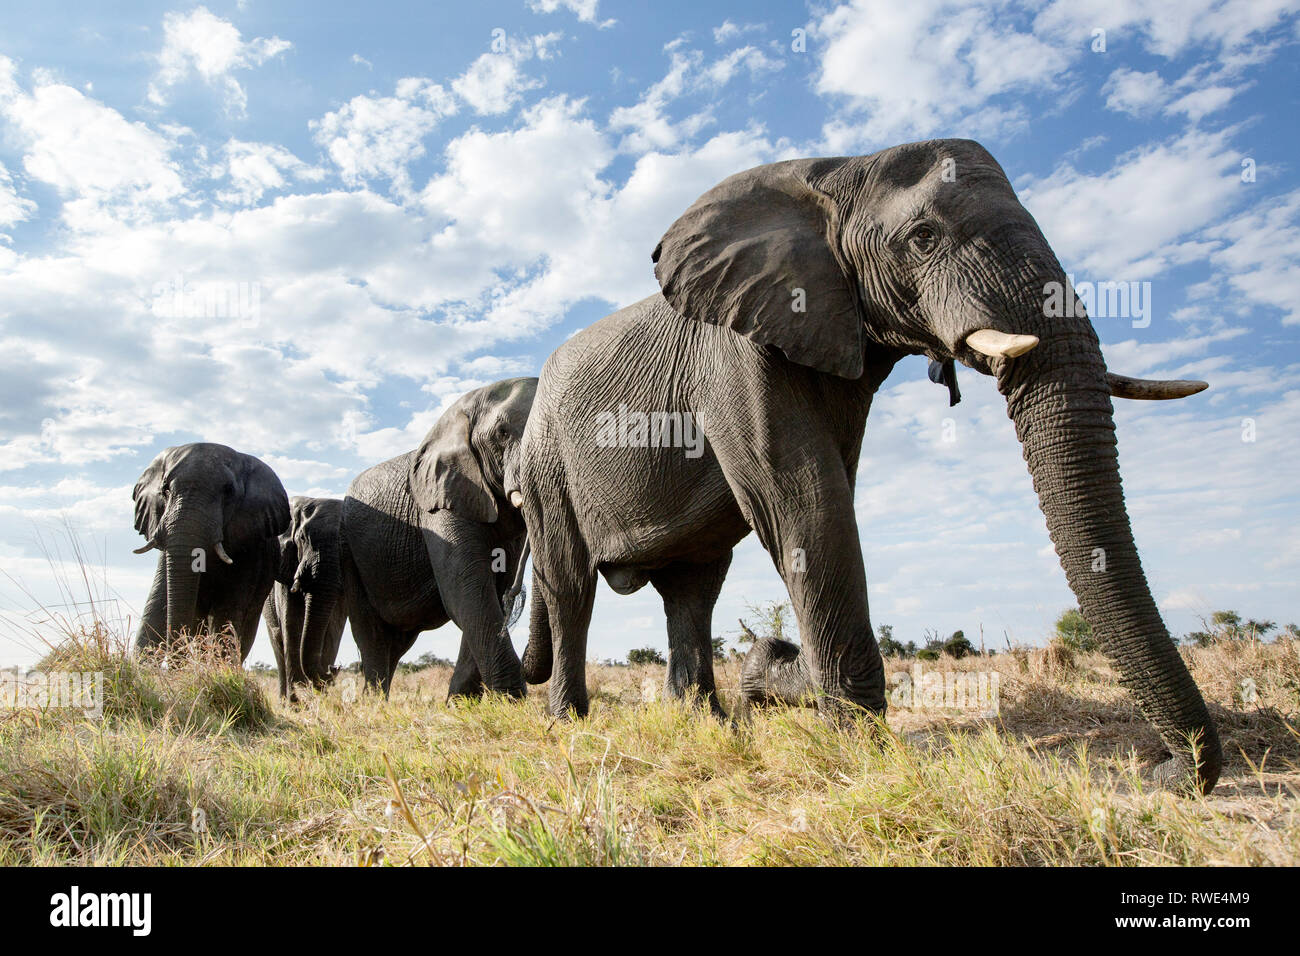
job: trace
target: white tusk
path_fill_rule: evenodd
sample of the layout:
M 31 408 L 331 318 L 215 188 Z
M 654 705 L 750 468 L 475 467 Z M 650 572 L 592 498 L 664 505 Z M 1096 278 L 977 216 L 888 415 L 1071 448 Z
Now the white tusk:
M 1039 344 L 1039 337 L 1026 334 L 1010 334 L 987 328 L 970 333 L 965 340 L 968 346 L 979 353 L 992 357 L 1013 358 L 1029 352 Z
M 1209 388 L 1207 382 L 1195 380 L 1150 380 L 1127 377 L 1108 372 L 1106 378 L 1112 396 L 1132 400 L 1167 400 L 1184 398 Z
M 218 557 L 225 563 L 229 565 L 233 565 L 233 560 L 228 555 L 225 550 L 222 542 L 217 542 L 214 549 Z
M 158 547 L 153 541 L 149 541 L 145 545 L 133 550 L 133 554 L 143 554 Z
M 516 508 L 520 508 L 523 502 L 523 498 L 521 492 L 517 490 L 509 492 L 509 500 L 511 505 Z

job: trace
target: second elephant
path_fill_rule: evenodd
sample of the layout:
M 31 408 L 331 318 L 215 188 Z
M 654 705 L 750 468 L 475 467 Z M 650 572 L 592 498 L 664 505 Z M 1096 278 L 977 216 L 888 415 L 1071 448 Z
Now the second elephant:
M 502 598 L 513 582 L 526 541 L 526 525 L 510 498 L 517 497 L 519 445 L 536 390 L 536 378 L 515 378 L 466 393 L 440 417 L 417 450 L 380 463 L 353 479 L 343 502 L 342 527 L 345 598 L 367 685 L 388 692 L 398 663 L 420 633 L 454 620 L 463 635 L 449 695 L 473 697 L 485 689 L 520 697 L 526 693 L 520 663 L 503 625 Z
M 290 504 L 290 527 L 279 539 L 281 558 L 275 584 L 262 609 L 278 665 L 281 696 L 296 700 L 296 687 L 309 685 L 319 689 L 331 682 L 338 669 L 334 665 L 347 619 L 340 552 L 340 525 L 343 501 L 331 498 L 294 497 Z

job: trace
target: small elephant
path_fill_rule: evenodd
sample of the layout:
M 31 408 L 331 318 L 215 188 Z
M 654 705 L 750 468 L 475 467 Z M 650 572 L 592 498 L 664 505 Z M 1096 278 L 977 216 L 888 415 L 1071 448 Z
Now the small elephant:
M 704 194 L 670 226 L 651 256 L 661 291 L 566 339 L 544 364 L 523 442 L 522 504 L 533 555 L 532 617 L 524 665 L 530 683 L 550 678 L 551 710 L 556 716 L 587 713 L 586 645 L 598 574 L 625 592 L 649 581 L 662 596 L 668 620 L 668 693 L 705 696 L 716 709 L 710 619 L 736 543 L 753 530 L 784 580 L 799 626 L 801 652 L 820 710 L 835 721 L 859 708 L 882 715 L 886 707 L 885 672 L 871 627 L 854 492 L 867 418 L 875 393 L 900 359 L 922 354 L 943 368 L 957 362 L 991 377 L 1004 397 L 1066 578 L 1119 675 L 1171 754 L 1158 776 L 1211 790 L 1220 772 L 1222 748 L 1204 701 L 1170 636 L 1145 578 L 1124 503 L 1111 398 L 1181 398 L 1207 387 L 1201 382 L 1142 382 L 1109 372 L 1096 334 L 1050 246 L 993 156 L 973 141 L 950 139 L 900 145 L 868 156 L 789 160 L 736 173 Z
M 272 590 L 262 609 L 279 670 L 281 696 L 297 702 L 296 687 L 307 685 L 320 689 L 330 683 L 339 670 L 334 664 L 347 620 L 340 555 L 340 526 L 343 500 L 331 498 L 295 497 L 290 502 L 291 520 L 289 529 L 279 537 L 280 562 Z
M 456 401 L 433 426 L 418 449 L 372 467 L 353 480 L 344 499 L 342 522 L 345 599 L 367 686 L 388 693 L 398 663 L 420 633 L 453 620 L 463 633 L 448 696 L 477 696 L 485 689 L 519 697 L 526 693 L 520 663 L 506 630 L 502 604 L 523 559 L 527 528 L 512 499 L 518 500 L 518 449 L 536 389 L 536 378 L 515 378 L 473 390 Z
M 182 630 L 194 635 L 230 627 L 237 637 L 241 662 L 247 657 L 255 639 L 259 615 L 279 565 L 278 535 L 289 527 L 289 499 L 279 479 L 268 465 L 256 458 L 220 444 L 195 443 L 167 448 L 146 468 L 134 488 L 135 528 L 148 542 L 135 552 L 161 551 L 136 639 L 137 650 L 169 646 Z

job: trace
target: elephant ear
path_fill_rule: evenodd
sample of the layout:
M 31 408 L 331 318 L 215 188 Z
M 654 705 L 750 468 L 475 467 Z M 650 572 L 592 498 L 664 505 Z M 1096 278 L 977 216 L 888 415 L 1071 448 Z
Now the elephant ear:
M 166 469 L 167 452 L 157 455 L 142 474 L 134 487 L 132 497 L 134 505 L 134 529 L 151 542 L 155 541 L 160 531 L 166 505 L 162 490 Z
M 427 512 L 443 509 L 476 521 L 492 523 L 498 520 L 497 503 L 481 464 L 471 444 L 472 422 L 463 405 L 456 405 L 446 411 L 430 431 L 412 459 L 409 480 L 412 495 L 421 509 Z
M 299 551 L 297 543 L 293 536 L 287 533 L 278 536 L 279 558 L 275 580 L 286 587 L 292 587 L 298 570 L 299 562 Z
M 269 466 L 255 457 L 241 454 L 232 465 L 240 492 L 233 504 L 232 511 L 226 518 L 224 533 L 226 540 L 237 546 L 277 537 L 289 529 L 291 516 L 288 496 L 279 478 Z
M 835 171 L 844 160 L 798 160 L 762 166 L 730 177 L 700 197 L 668 230 L 654 251 L 655 273 L 666 301 L 680 314 L 693 320 L 726 326 L 759 344 L 777 347 L 793 362 L 849 379 L 859 378 L 863 369 L 862 317 L 855 284 L 844 272 L 834 250 L 839 217 L 831 198 L 812 184 L 814 179 Z

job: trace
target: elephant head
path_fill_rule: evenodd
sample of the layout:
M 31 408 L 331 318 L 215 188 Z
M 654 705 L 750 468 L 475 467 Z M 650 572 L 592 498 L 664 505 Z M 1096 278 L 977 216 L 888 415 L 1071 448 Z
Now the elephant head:
M 281 558 L 277 581 L 293 594 L 302 594 L 301 619 L 297 621 L 299 602 L 289 602 L 289 618 L 285 627 L 291 646 L 286 649 L 286 659 L 296 661 L 305 677 L 319 688 L 331 680 L 330 665 L 334 658 L 326 644 L 330 621 L 342 594 L 342 568 L 340 560 L 340 522 L 343 501 L 329 498 L 295 497 L 290 501 L 290 527 L 280 537 Z
M 473 390 L 458 399 L 436 422 L 412 458 L 409 479 L 410 490 L 417 505 L 424 511 L 446 510 L 463 517 L 485 523 L 496 523 L 504 511 L 514 514 L 519 494 L 519 446 L 537 388 L 537 378 L 512 378 Z
M 289 502 L 283 486 L 270 467 L 258 459 L 216 443 L 195 443 L 167 448 L 149 464 L 134 487 L 135 528 L 147 541 L 136 553 L 159 548 L 164 554 L 166 601 L 166 633 L 152 638 L 165 640 L 183 629 L 198 630 L 197 603 L 200 575 L 213 569 L 213 561 L 232 565 L 244 558 L 255 558 L 289 523 Z
M 663 295 L 676 311 L 690 319 L 726 326 L 759 345 L 779 349 L 791 362 L 835 376 L 857 380 L 866 368 L 886 370 L 905 354 L 923 354 L 939 364 L 957 361 L 995 379 L 1016 429 L 1049 531 L 1071 588 L 1127 687 L 1172 754 L 1157 771 L 1164 780 L 1194 779 L 1208 793 L 1220 773 L 1221 747 L 1206 706 L 1159 614 L 1140 564 L 1124 502 L 1118 465 L 1111 398 L 1178 398 L 1206 387 L 1201 383 L 1142 382 L 1108 373 L 1094 328 L 1081 307 L 1060 312 L 1049 307 L 1053 293 L 1072 295 L 1066 275 L 1035 221 L 1018 200 L 1002 168 L 979 144 L 965 140 L 938 140 L 895 147 L 867 157 L 783 161 L 732 176 L 702 196 L 668 230 L 653 255 Z

